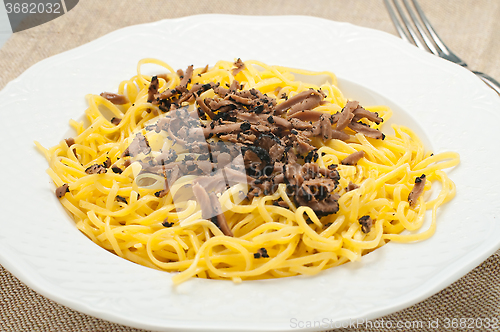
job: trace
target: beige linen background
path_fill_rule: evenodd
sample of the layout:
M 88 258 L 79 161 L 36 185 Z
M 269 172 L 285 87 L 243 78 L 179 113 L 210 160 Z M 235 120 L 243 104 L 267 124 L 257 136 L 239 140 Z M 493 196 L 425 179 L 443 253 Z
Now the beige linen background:
M 122 27 L 164 19 L 197 14 L 212 13 L 255 15 L 309 15 L 339 21 L 343 21 L 396 34 L 382 0 L 254 0 L 250 1 L 234 0 L 81 0 L 75 8 L 61 17 L 38 27 L 14 34 L 0 50 L 0 89 L 31 66 L 43 59 L 81 45 Z M 451 49 L 468 63 L 471 68 L 485 72 L 500 81 L 500 0 L 419 0 L 428 17 Z M 411 307 L 383 318 L 395 322 L 428 322 L 437 320 L 468 318 L 500 318 L 500 250 L 483 263 L 461 279 L 432 297 Z M 84 315 L 48 300 L 25 286 L 0 265 L 0 331 L 142 331 Z M 345 329 L 343 331 L 384 331 L 384 328 Z

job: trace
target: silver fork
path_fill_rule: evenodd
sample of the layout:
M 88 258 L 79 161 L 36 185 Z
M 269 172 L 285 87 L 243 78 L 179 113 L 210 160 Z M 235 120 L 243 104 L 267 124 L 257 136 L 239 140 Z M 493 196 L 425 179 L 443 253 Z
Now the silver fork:
M 397 0 L 384 0 L 386 6 L 389 14 L 395 26 L 397 31 L 403 40 L 413 44 L 422 49 L 427 50 L 440 57 L 455 63 L 470 70 L 480 78 L 490 87 L 500 95 L 500 83 L 488 75 L 481 72 L 475 71 L 468 68 L 466 63 L 451 51 L 437 34 L 425 16 L 421 8 L 416 0 L 411 0 L 418 14 L 420 22 L 408 0 L 402 0 L 411 19 L 418 33 L 415 30 L 405 14 L 402 8 Z M 401 23 L 392 7 L 395 7 L 403 24 Z M 423 27 L 420 21 L 425 25 Z

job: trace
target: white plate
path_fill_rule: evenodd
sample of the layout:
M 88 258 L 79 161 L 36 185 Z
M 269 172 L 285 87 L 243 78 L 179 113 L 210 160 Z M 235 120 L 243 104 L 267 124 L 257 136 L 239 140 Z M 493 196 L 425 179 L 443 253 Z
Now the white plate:
M 40 62 L 9 84 L 0 94 L 2 158 L 0 164 L 2 215 L 0 222 L 0 263 L 34 290 L 57 302 L 90 315 L 134 327 L 159 330 L 266 331 L 296 330 L 309 324 L 317 324 L 309 330 L 331 328 L 352 320 L 374 319 L 407 307 L 434 294 L 465 274 L 500 247 L 499 198 L 498 143 L 500 139 L 500 98 L 467 70 L 421 51 L 386 33 L 310 17 L 259 17 L 204 15 L 158 22 L 122 29 L 80 47 Z M 456 198 L 439 211 L 437 232 L 431 239 L 417 244 L 390 244 L 364 257 L 361 261 L 325 271 L 317 276 L 246 282 L 237 286 L 233 282 L 193 279 L 173 289 L 169 274 L 133 264 L 101 249 L 78 231 L 55 197 L 54 187 L 45 171 L 47 164 L 32 142 L 37 139 L 45 146 L 52 146 L 64 138 L 69 118 L 78 119 L 86 109 L 84 94 L 116 90 L 119 82 L 134 75 L 137 62 L 144 57 L 161 58 L 176 68 L 213 64 L 220 59 L 257 59 L 263 62 L 313 70 L 329 70 L 338 74 L 348 97 L 359 99 L 365 103 L 387 103 L 400 113 L 402 121 L 415 120 L 414 126 L 432 145 L 435 152 L 454 151 L 461 153 L 462 163 L 449 173 L 459 189 Z

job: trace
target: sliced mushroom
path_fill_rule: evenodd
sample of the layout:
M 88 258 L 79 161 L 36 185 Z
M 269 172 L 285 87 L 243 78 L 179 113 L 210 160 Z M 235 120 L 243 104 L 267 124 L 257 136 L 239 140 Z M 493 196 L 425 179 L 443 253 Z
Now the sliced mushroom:
M 342 164 L 345 165 L 356 165 L 359 160 L 365 156 L 365 152 L 362 150 L 356 152 L 351 154 L 341 161 Z
M 157 77 L 158 76 L 153 76 L 151 80 L 150 85 L 148 89 L 148 97 L 147 101 L 151 103 L 152 102 L 155 100 L 155 96 L 158 92 L 159 85 L 159 81 Z
M 299 205 L 308 206 L 319 216 L 323 216 L 335 213 L 339 210 L 338 199 L 340 198 L 338 194 L 333 192 L 336 186 L 335 180 L 325 179 L 315 178 L 317 179 L 306 180 L 302 183 L 295 196 L 296 203 Z
M 141 153 L 148 154 L 151 152 L 151 149 L 148 141 L 146 137 L 140 133 L 134 137 L 134 138 L 128 148 L 123 152 L 122 156 L 129 156 L 133 157 L 136 156 Z
M 307 105 L 298 106 L 292 111 L 287 114 L 290 115 L 299 111 L 307 109 L 311 109 L 313 108 L 306 108 L 315 103 L 316 105 L 318 98 L 320 102 L 324 96 L 320 93 L 316 91 L 311 89 L 311 90 L 304 91 L 298 94 L 279 104 L 275 108 L 275 113 L 279 115 L 283 113 L 287 110 L 303 102 L 307 99 L 312 98 L 313 100 L 307 103 Z
M 367 125 L 363 124 L 359 122 L 351 122 L 348 126 L 350 127 L 349 128 L 368 137 L 370 137 L 376 139 L 384 139 L 385 137 L 383 133 L 376 129 L 372 128 Z
M 420 175 L 422 176 L 416 178 L 414 186 L 408 197 L 408 202 L 409 200 L 410 207 L 415 207 L 416 204 L 418 199 L 422 194 L 424 190 L 426 181 L 426 177 L 425 174 Z
M 341 131 L 347 127 L 351 121 L 353 119 L 354 115 L 353 111 L 359 106 L 359 102 L 355 101 L 348 101 L 345 106 L 342 110 L 336 124 L 336 128 L 334 128 L 338 131 Z
M 359 188 L 359 185 L 356 184 L 351 182 L 350 180 L 349 183 L 347 187 L 346 186 L 346 191 L 348 192 L 356 189 Z
M 106 168 L 104 165 L 100 164 L 96 164 L 89 166 L 85 171 L 85 173 L 90 174 L 102 174 L 106 173 Z
M 222 211 L 220 203 L 217 197 L 213 193 L 209 195 L 210 197 L 210 202 L 213 209 L 213 213 L 216 215 L 217 225 L 220 228 L 224 235 L 233 237 L 233 235 L 232 231 L 227 223 L 225 216 Z
M 239 58 L 235 61 L 234 66 L 237 67 L 232 70 L 232 75 L 235 76 L 241 71 L 244 69 L 245 69 L 245 65 L 241 58 Z
M 62 198 L 68 191 L 69 193 L 69 185 L 65 183 L 66 184 L 64 184 L 56 189 L 55 193 L 57 198 Z
M 373 221 L 369 215 L 365 215 L 365 216 L 360 217 L 358 221 L 361 226 L 361 228 L 362 232 L 366 234 L 370 232 L 371 228 L 373 225 Z
M 360 106 L 359 106 L 353 111 L 354 117 L 352 118 L 352 122 L 357 122 L 363 118 L 365 118 L 369 120 L 378 124 L 379 124 L 384 120 L 378 116 L 378 113 L 369 111 Z
M 207 192 L 199 183 L 195 183 L 192 187 L 195 196 L 197 200 L 200 205 L 202 212 L 202 218 L 210 220 L 216 224 L 226 236 L 233 236 L 232 232 L 228 225 L 224 215 L 219 201 L 214 193 L 208 194 Z
M 129 103 L 129 102 L 128 98 L 124 95 L 107 92 L 104 92 L 99 95 L 112 103 L 116 105 L 123 105 Z

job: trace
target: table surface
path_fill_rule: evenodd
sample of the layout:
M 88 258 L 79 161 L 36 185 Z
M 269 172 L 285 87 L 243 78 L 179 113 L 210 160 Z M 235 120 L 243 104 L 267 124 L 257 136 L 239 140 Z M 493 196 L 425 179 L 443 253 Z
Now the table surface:
M 122 27 L 164 19 L 210 13 L 257 15 L 306 15 L 351 23 L 396 34 L 395 30 L 382 0 L 251 0 L 185 0 L 181 1 L 133 0 L 80 0 L 76 7 L 63 16 L 37 27 L 13 34 L 8 29 L 4 8 L 0 9 L 0 39 L 9 37 L 0 49 L 0 89 L 31 66 L 43 59 L 81 45 Z M 418 0 L 428 18 L 449 47 L 474 69 L 484 72 L 500 81 L 500 0 Z M 500 318 L 500 250 L 458 281 L 428 299 L 408 308 L 382 318 L 393 322 L 440 321 L 465 318 Z M 85 315 L 60 305 L 38 294 L 24 285 L 0 265 L 0 331 L 142 331 Z M 384 331 L 374 325 L 372 328 L 346 329 L 341 331 Z

